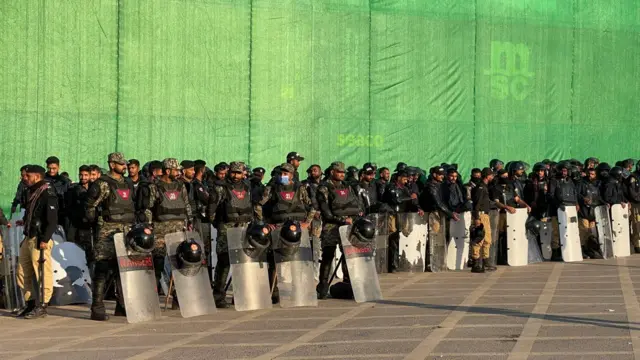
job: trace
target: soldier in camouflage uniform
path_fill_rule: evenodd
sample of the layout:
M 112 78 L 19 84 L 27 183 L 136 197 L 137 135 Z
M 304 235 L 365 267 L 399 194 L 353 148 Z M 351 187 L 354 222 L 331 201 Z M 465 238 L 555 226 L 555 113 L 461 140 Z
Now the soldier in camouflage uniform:
M 261 198 L 254 206 L 254 210 L 257 220 L 266 222 L 272 230 L 282 225 L 285 221 L 289 220 L 301 222 L 301 228 L 307 232 L 316 212 L 313 206 L 312 201 L 306 188 L 293 180 L 295 169 L 292 164 L 283 163 L 280 167 L 280 172 L 276 183 L 266 186 Z M 276 267 L 273 251 L 270 250 L 267 255 L 270 285 L 272 289 L 272 303 L 275 304 L 279 303 L 279 294 L 275 277 Z M 269 214 L 265 217 L 263 214 L 263 206 L 269 208 Z
M 177 180 L 179 173 L 180 167 L 177 160 L 173 158 L 168 158 L 163 160 L 163 173 L 157 180 L 149 185 L 149 199 L 142 200 L 147 206 L 145 213 L 145 221 L 150 224 L 153 224 L 155 239 L 155 248 L 152 253 L 156 278 L 159 282 L 164 266 L 164 262 L 166 254 L 165 235 L 167 234 L 184 231 L 185 226 L 191 227 L 192 221 L 192 211 L 189 203 L 188 192 L 183 182 Z
M 341 241 L 339 231 L 339 226 L 351 224 L 354 217 L 362 215 L 363 211 L 359 198 L 348 184 L 344 182 L 345 172 L 345 168 L 343 162 L 335 162 L 331 165 L 329 173 L 330 177 L 324 182 L 319 185 L 317 189 L 317 202 L 322 215 L 323 228 L 321 236 L 322 256 L 319 279 L 319 283 L 316 288 L 319 299 L 326 299 L 328 294 L 332 263 L 335 256 L 336 245 L 340 246 Z M 344 282 L 349 282 L 349 278 L 346 263 L 343 258 L 342 265 L 344 277 Z
M 97 222 L 97 237 L 94 246 L 94 253 L 95 267 L 92 282 L 92 294 L 91 319 L 101 321 L 108 320 L 103 302 L 107 283 L 110 273 L 114 275 L 119 288 L 120 280 L 113 236 L 117 233 L 127 233 L 135 221 L 135 209 L 132 197 L 133 193 L 133 184 L 124 177 L 127 163 L 122 153 L 112 153 L 108 157 L 110 171 L 96 180 L 94 184 L 89 187 L 87 202 L 87 220 Z M 124 303 L 121 295 L 117 302 L 115 316 L 125 316 Z
M 216 251 L 218 262 L 214 272 L 213 291 L 216 307 L 221 308 L 227 308 L 225 287 L 230 267 L 230 261 L 227 240 L 227 228 L 247 226 L 254 217 L 254 211 L 250 186 L 244 180 L 245 165 L 241 162 L 232 162 L 229 167 L 229 177 L 221 181 L 217 181 L 213 186 L 208 209 L 208 217 L 217 229 Z

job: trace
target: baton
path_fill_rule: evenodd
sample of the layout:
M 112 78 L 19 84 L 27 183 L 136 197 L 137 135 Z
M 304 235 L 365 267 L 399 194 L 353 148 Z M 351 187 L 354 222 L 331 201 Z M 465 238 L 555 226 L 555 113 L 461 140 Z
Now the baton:
M 337 273 L 338 267 L 342 265 L 342 261 L 344 260 L 344 253 L 343 253 L 340 258 L 338 262 L 338 264 L 336 264 L 336 268 L 335 268 L 331 277 L 328 283 L 330 286 L 332 282 Z
M 44 275 L 44 265 L 45 261 L 44 254 L 44 249 L 40 249 L 40 253 L 38 263 L 39 261 L 39 268 L 40 290 L 40 303 L 43 308 L 45 305 L 45 296 Z

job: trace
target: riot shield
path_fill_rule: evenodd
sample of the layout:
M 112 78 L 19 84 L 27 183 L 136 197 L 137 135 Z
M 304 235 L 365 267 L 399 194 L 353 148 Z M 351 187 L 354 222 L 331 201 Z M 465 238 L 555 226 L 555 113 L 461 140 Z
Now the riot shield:
M 376 241 L 374 252 L 374 256 L 376 264 L 376 270 L 379 274 L 384 273 L 388 273 L 388 238 L 389 234 L 388 221 L 389 221 L 388 214 L 384 213 L 378 214 L 370 214 L 365 216 L 376 225 L 375 241 Z
M 272 247 L 277 270 L 277 277 L 280 301 L 280 306 L 284 308 L 295 307 L 314 306 L 318 306 L 317 294 L 315 288 L 313 265 L 314 265 L 310 239 L 309 231 L 303 229 L 299 246 L 296 248 L 288 246 L 281 241 L 280 236 L 281 227 L 271 231 L 272 241 Z
M 427 233 L 428 229 L 425 217 L 421 216 L 417 213 L 397 213 L 397 225 L 399 233 L 399 263 L 398 271 L 403 272 L 424 272 L 425 268 L 425 262 Z
M 334 261 L 332 262 L 332 266 L 331 268 L 332 274 L 335 273 L 335 277 L 334 278 L 339 281 L 341 281 L 344 277 L 344 276 L 341 264 L 341 259 L 343 254 L 340 247 L 336 247 L 336 249 L 334 257 Z
M 616 257 L 625 257 L 630 256 L 630 240 L 629 217 L 629 207 L 622 208 L 620 204 L 611 205 L 612 233 L 613 231 L 613 255 Z
M 498 210 L 489 210 L 489 220 L 491 229 L 491 233 L 492 243 L 489 250 L 489 258 L 486 260 L 487 264 L 494 267 L 497 266 L 498 250 L 499 234 L 498 227 L 500 214 Z
M 122 288 L 122 295 L 125 304 L 127 319 L 128 323 L 138 323 L 156 320 L 161 317 L 161 313 L 157 291 L 152 255 L 134 252 L 125 245 L 123 233 L 118 233 L 113 236 L 118 263 Z
M 381 290 L 376 269 L 375 260 L 373 254 L 373 249 L 375 246 L 375 241 L 368 244 L 359 244 L 351 239 L 351 225 L 346 225 L 339 228 L 340 235 L 350 279 L 350 283 L 354 294 L 354 298 L 357 303 L 380 300 L 382 299 Z
M 85 252 L 75 243 L 67 241 L 64 231 L 60 225 L 58 228 L 52 237 L 54 244 L 51 252 L 51 256 L 53 272 L 53 293 L 50 302 L 51 305 L 60 306 L 74 304 L 91 304 L 91 283 L 90 272 L 86 260 Z
M 598 242 L 604 259 L 608 259 L 613 257 L 613 241 L 614 237 L 613 236 L 612 225 L 608 207 L 606 205 L 602 205 L 594 208 L 595 215 L 596 219 L 596 225 L 598 238 Z
M 547 222 L 544 222 L 532 216 L 529 216 L 525 223 L 527 242 L 528 240 L 528 262 L 529 264 L 541 262 L 545 260 L 549 260 L 551 256 L 551 247 L 550 243 L 551 239 L 551 233 Z
M 512 214 L 508 212 L 506 213 L 507 229 L 507 260 L 509 266 L 523 266 L 528 264 L 528 254 L 529 246 L 527 238 L 525 225 L 528 216 L 527 209 L 516 209 L 516 213 Z
M 469 255 L 470 242 L 469 229 L 471 225 L 471 212 L 465 212 L 458 215 L 461 217 L 458 221 L 450 220 L 450 238 L 447 251 L 447 266 L 449 270 L 464 270 L 467 266 Z
M 440 213 L 430 212 L 427 219 L 428 225 L 427 267 L 426 270 L 432 272 L 442 272 L 447 271 L 447 248 L 445 215 Z
M 577 211 L 575 206 L 565 206 L 565 210 L 558 209 L 558 220 L 559 232 L 563 262 L 578 262 L 583 260 L 579 235 Z
M 164 235 L 165 239 L 168 257 L 171 268 L 171 274 L 179 302 L 180 311 L 183 318 L 187 318 L 211 314 L 217 311 L 215 305 L 207 272 L 206 261 L 204 256 L 200 265 L 185 264 L 180 261 L 177 256 L 177 250 L 179 245 L 184 241 L 190 239 L 194 239 L 204 252 L 204 245 L 197 232 L 177 232 Z
M 244 311 L 270 308 L 272 307 L 267 264 L 266 257 L 266 252 L 264 252 L 257 257 L 252 257 L 252 249 L 246 239 L 247 226 L 227 229 L 227 238 L 232 276 L 232 280 L 234 303 L 236 311 Z
M 4 246 L 3 257 L 1 261 L 2 266 L 3 288 L 4 305 L 6 309 L 12 311 L 21 307 L 24 305 L 23 291 L 18 285 L 18 261 L 20 242 L 24 238 L 22 226 L 16 226 L 16 221 L 23 218 L 21 216 L 11 221 L 12 228 L 0 227 L 2 233 L 0 236 Z

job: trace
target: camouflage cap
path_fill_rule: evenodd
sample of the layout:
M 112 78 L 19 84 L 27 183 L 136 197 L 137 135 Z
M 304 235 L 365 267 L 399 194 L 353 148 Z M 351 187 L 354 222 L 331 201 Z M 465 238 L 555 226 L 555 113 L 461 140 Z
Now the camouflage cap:
M 113 162 L 122 165 L 126 165 L 127 163 L 127 161 L 122 153 L 118 152 L 113 152 L 115 153 L 110 153 L 108 156 L 108 162 Z
M 281 171 L 285 171 L 289 173 L 295 173 L 295 169 L 294 166 L 288 163 L 284 163 L 280 165 L 280 167 Z
M 343 162 L 342 162 L 336 161 L 338 162 L 333 162 L 331 165 L 331 170 L 334 170 L 340 172 L 345 172 L 345 166 Z
M 245 165 L 243 162 L 235 161 L 233 162 L 231 162 L 229 166 L 229 171 L 232 172 L 242 172 L 242 174 L 245 170 Z
M 167 158 L 163 160 L 163 169 L 179 169 L 180 167 L 179 163 L 178 163 L 177 159 L 173 158 Z

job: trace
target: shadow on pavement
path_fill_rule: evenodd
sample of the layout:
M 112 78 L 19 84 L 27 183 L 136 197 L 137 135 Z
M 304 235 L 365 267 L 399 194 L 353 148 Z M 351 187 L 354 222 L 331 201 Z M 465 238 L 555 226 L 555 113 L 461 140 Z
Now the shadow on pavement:
M 380 300 L 375 303 L 389 305 L 406 306 L 429 309 L 456 311 L 462 311 L 473 314 L 501 315 L 522 318 L 535 318 L 565 323 L 570 323 L 590 325 L 612 328 L 635 330 L 640 330 L 640 323 L 630 323 L 626 321 L 618 321 L 586 318 L 574 316 L 569 316 L 549 314 L 540 314 L 507 309 L 503 309 L 478 306 L 439 305 L 387 300 Z

